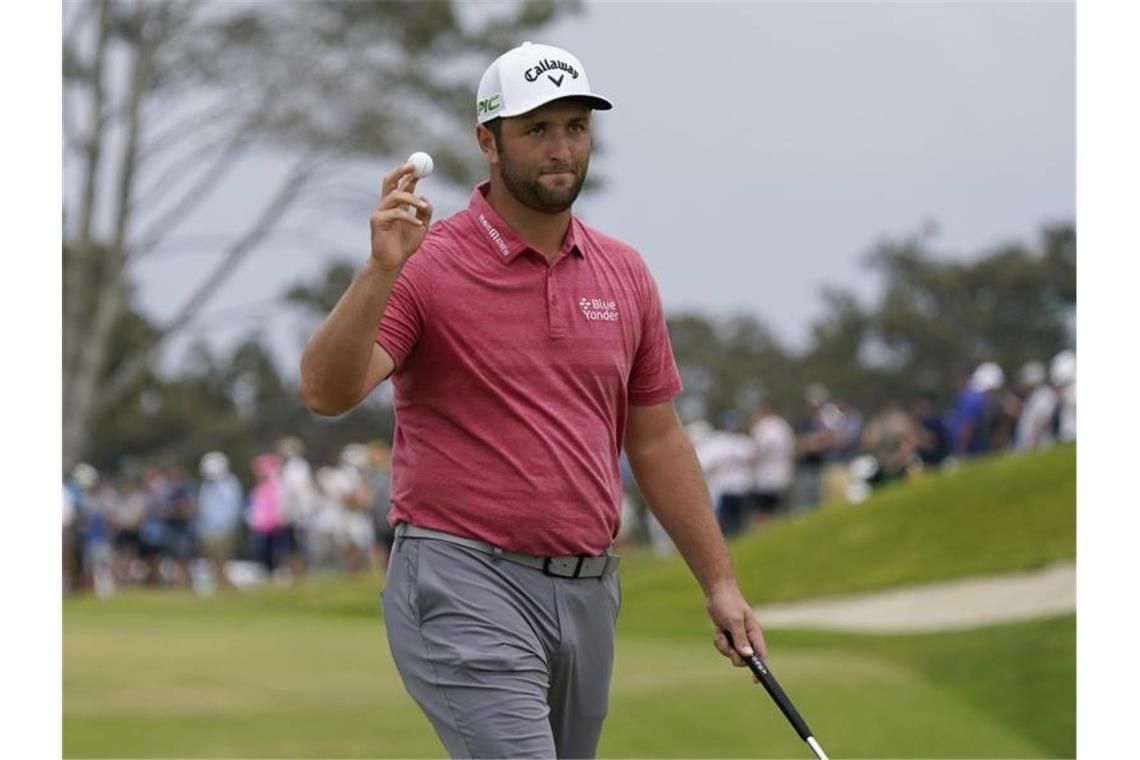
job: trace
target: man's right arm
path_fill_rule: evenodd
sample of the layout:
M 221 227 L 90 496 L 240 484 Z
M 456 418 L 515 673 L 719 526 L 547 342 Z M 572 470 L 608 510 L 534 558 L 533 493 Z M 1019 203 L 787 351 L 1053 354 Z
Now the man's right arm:
M 393 371 L 395 364 L 391 356 L 375 341 L 376 327 L 399 273 L 386 271 L 370 259 L 360 271 L 333 310 L 306 345 L 301 362 L 300 396 L 306 407 L 315 413 L 326 416 L 338 416 L 353 408 Z
M 306 345 L 301 362 L 300 396 L 307 408 L 320 415 L 337 416 L 353 408 L 394 370 L 394 359 L 375 342 L 376 330 L 403 266 L 423 242 L 432 213 L 431 205 L 423 198 L 413 194 L 417 180 L 412 174 L 413 167 L 406 163 L 385 174 L 380 198 L 370 218 L 371 236 L 371 255 L 333 310 Z

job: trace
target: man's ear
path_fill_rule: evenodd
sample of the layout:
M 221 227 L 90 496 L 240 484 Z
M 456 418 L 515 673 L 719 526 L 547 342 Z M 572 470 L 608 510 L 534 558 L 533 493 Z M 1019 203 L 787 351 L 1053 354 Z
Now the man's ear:
M 494 134 L 483 123 L 476 126 L 475 136 L 480 149 L 491 166 L 497 164 L 498 156 L 498 152 Z

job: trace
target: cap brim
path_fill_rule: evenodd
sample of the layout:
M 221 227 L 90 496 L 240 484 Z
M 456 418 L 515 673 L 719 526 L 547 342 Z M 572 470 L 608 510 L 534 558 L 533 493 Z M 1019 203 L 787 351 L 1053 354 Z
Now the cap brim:
M 557 100 L 581 100 L 594 110 L 611 110 L 614 106 L 609 100 L 601 96 L 593 94 L 571 94 L 556 96 L 530 106 L 525 110 L 510 112 L 502 112 L 495 114 L 495 118 L 500 117 L 509 118 L 523 115 Z

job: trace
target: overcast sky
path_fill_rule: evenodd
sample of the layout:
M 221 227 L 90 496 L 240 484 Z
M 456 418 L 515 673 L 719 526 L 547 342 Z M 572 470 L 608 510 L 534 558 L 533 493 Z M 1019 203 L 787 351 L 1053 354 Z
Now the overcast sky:
M 1033 242 L 1041 224 L 1075 218 L 1075 12 L 1072 3 L 926 3 L 760 4 L 704 3 L 595 3 L 532 40 L 565 47 L 581 59 L 594 89 L 614 101 L 615 110 L 595 115 L 596 130 L 604 148 L 591 167 L 606 179 L 604 189 L 580 198 L 576 210 L 587 222 L 635 245 L 650 263 L 668 310 L 697 309 L 712 314 L 750 310 L 794 348 L 805 344 L 811 322 L 823 312 L 819 291 L 824 283 L 853 289 L 865 299 L 873 298 L 877 283 L 858 263 L 877 239 L 911 233 L 929 218 L 941 228 L 933 244 L 946 256 L 971 256 L 1004 241 Z M 207 308 L 211 312 L 256 318 L 286 363 L 296 363 L 303 329 L 283 312 L 240 308 L 274 297 L 289 283 L 318 275 L 330 254 L 350 252 L 367 257 L 367 210 L 357 220 L 333 213 L 305 223 L 306 235 L 281 235 L 254 254 Z M 216 198 L 182 232 L 234 230 L 260 207 L 250 201 L 272 190 L 284 164 L 261 159 L 244 166 Z M 199 255 L 164 257 L 140 269 L 142 305 L 158 317 L 171 314 L 193 280 L 203 277 L 213 260 Z M 428 181 L 420 186 L 435 202 L 437 219 L 462 209 L 469 191 L 443 191 Z M 200 327 L 221 343 L 249 330 L 253 322 L 220 316 Z M 471 71 L 472 93 L 482 71 Z M 377 183 L 387 165 L 374 169 Z

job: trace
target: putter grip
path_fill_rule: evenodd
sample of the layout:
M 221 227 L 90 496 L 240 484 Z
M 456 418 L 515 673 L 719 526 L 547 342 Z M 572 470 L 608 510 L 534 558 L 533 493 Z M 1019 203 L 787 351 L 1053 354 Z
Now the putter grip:
M 812 734 L 807 724 L 791 702 L 774 676 L 755 654 L 745 659 L 748 665 L 803 741 L 807 741 Z

